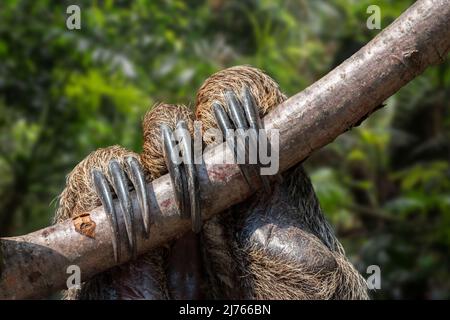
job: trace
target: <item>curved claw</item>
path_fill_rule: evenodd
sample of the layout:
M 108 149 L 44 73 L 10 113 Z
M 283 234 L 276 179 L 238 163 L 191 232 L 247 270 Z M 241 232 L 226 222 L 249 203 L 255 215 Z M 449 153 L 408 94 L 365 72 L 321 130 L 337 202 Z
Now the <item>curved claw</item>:
M 163 124 L 161 126 L 161 131 L 163 143 L 164 156 L 167 168 L 169 172 L 172 183 L 173 188 L 175 195 L 175 200 L 183 218 L 189 218 L 190 214 L 189 213 L 190 208 L 187 206 L 185 196 L 184 196 L 187 192 L 187 186 L 186 180 L 183 173 L 181 169 L 181 165 L 177 162 L 178 155 L 178 151 L 173 134 L 170 128 L 167 125 Z M 189 211 L 185 209 L 189 208 Z
M 244 114 L 242 105 L 237 98 L 233 91 L 227 91 L 225 94 L 225 99 L 228 105 L 229 110 L 231 117 L 236 129 L 240 129 L 241 132 L 249 129 L 249 124 L 248 126 L 246 115 Z M 249 156 L 249 149 L 247 145 L 244 140 L 238 138 L 237 149 L 242 152 L 246 160 Z M 252 151 L 258 152 L 255 134 L 257 134 L 257 131 L 249 132 L 249 143 Z M 256 168 L 259 166 L 257 165 L 256 167 L 252 165 L 242 165 L 244 171 L 247 171 L 248 176 L 254 175 L 258 175 Z M 245 147 L 242 151 L 242 144 Z M 239 130 L 237 130 L 237 134 L 239 134 Z
M 256 134 L 259 139 L 266 139 L 268 148 L 270 151 L 270 144 L 263 130 L 259 130 L 263 128 L 262 122 L 256 107 L 256 103 L 248 87 L 245 86 L 243 96 L 243 108 L 250 128 L 254 130 Z M 271 189 L 270 182 L 267 176 L 260 175 L 261 180 L 264 188 L 267 193 L 270 193 Z M 261 168 L 261 164 L 259 160 L 259 152 L 258 154 L 258 168 Z
M 248 127 L 247 121 L 243 112 L 243 109 L 234 92 L 232 91 L 228 91 L 226 92 L 225 93 L 225 99 L 228 105 L 230 115 L 236 129 L 247 129 Z
M 197 233 L 201 230 L 202 222 L 200 204 L 200 192 L 195 165 L 193 159 L 193 154 L 191 137 L 189 133 L 188 128 L 184 120 L 177 123 L 176 134 L 179 142 L 184 161 L 184 166 L 188 193 L 189 191 L 190 214 L 192 222 L 192 228 L 193 232 Z
M 143 222 L 144 228 L 144 234 L 147 239 L 150 234 L 150 227 L 151 219 L 150 215 L 148 190 L 147 187 L 144 173 L 141 165 L 139 161 L 134 157 L 128 157 L 125 159 L 128 169 L 128 175 L 131 181 L 136 192 L 139 205 Z
M 262 122 L 256 107 L 256 103 L 248 87 L 244 87 L 243 102 L 243 108 L 250 128 L 252 128 L 258 130 L 262 128 L 263 128 Z
M 238 100 L 236 96 L 233 92 L 229 91 L 225 93 L 225 99 L 228 105 L 229 110 L 231 117 L 236 129 L 240 129 L 241 132 L 249 129 L 249 128 L 245 114 L 244 115 L 242 104 Z M 255 139 L 254 134 L 256 132 L 249 132 L 249 142 L 251 146 L 252 150 L 257 151 Z M 249 151 L 247 145 L 244 140 L 239 141 L 244 145 L 244 150 L 242 150 L 242 146 L 238 142 L 238 147 L 240 152 L 245 152 L 246 159 L 249 155 Z M 255 173 L 255 169 L 252 165 L 251 168 L 252 173 Z M 239 134 L 239 130 L 237 130 L 237 134 Z
M 213 109 L 216 120 L 219 127 L 219 128 L 224 136 L 227 136 L 227 131 L 233 129 L 233 127 L 228 116 L 223 107 L 220 103 L 214 101 L 213 105 Z
M 128 240 L 128 244 L 133 258 L 137 257 L 137 248 L 136 229 L 134 216 L 128 189 L 127 179 L 121 166 L 115 158 L 109 162 L 109 172 L 112 179 L 112 185 L 115 192 L 118 198 L 120 206 L 124 216 L 125 226 Z
M 227 114 L 222 105 L 217 102 L 213 102 L 213 109 L 217 124 L 218 124 L 219 128 L 224 136 L 226 142 L 229 147 L 233 152 L 236 162 L 238 158 L 237 155 L 237 143 L 235 137 L 229 137 L 229 130 L 234 129 Z M 239 165 L 239 168 L 248 186 L 253 190 L 253 185 L 251 184 L 250 173 L 247 167 L 243 165 Z
M 105 212 L 109 220 L 113 235 L 112 241 L 115 261 L 117 264 L 120 260 L 120 243 L 121 239 L 119 229 L 119 227 L 112 196 L 108 183 L 104 175 L 100 170 L 94 169 L 92 172 L 92 176 L 97 195 L 98 195 L 102 203 Z

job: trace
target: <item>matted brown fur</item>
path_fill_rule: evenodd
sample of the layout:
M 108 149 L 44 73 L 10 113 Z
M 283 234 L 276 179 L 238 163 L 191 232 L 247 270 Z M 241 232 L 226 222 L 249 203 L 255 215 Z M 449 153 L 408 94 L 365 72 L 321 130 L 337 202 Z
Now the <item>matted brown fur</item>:
M 196 102 L 195 113 L 197 121 L 202 121 L 202 125 L 204 132 L 208 129 L 217 127 L 216 121 L 212 109 L 212 104 L 216 101 L 220 103 L 227 109 L 227 106 L 224 100 L 224 92 L 230 90 L 238 94 L 238 98 L 244 87 L 248 87 L 253 95 L 256 103 L 259 107 L 259 111 L 261 118 L 271 110 L 287 98 L 281 91 L 278 84 L 269 76 L 261 70 L 250 66 L 236 66 L 218 72 L 209 77 L 202 85 L 199 90 L 196 97 Z M 204 140 L 207 144 L 213 142 L 211 136 L 204 136 Z
M 124 163 L 125 158 L 129 156 L 136 157 L 141 163 L 148 178 L 152 180 L 166 173 L 167 171 L 165 164 L 162 147 L 160 125 L 165 124 L 174 130 L 177 123 L 181 120 L 185 121 L 192 134 L 193 130 L 193 112 L 184 105 L 173 105 L 160 103 L 151 108 L 145 115 L 142 122 L 143 138 L 143 150 L 141 154 L 130 151 L 120 146 L 116 145 L 110 147 L 98 149 L 90 154 L 78 164 L 66 178 L 66 186 L 59 198 L 59 204 L 55 220 L 57 222 L 79 215 L 96 207 L 101 204 L 93 186 L 91 172 L 95 168 L 104 173 L 109 180 L 108 169 L 108 164 L 112 159 L 116 159 L 122 166 L 126 170 Z
M 305 242 L 304 249 L 311 252 L 306 252 L 303 261 L 292 261 L 289 256 L 271 254 L 265 249 L 254 246 L 233 249 L 241 256 L 241 270 L 247 271 L 240 280 L 250 293 L 245 299 L 275 299 L 282 300 L 289 299 L 312 300 L 321 300 L 336 299 L 340 300 L 359 299 L 368 299 L 365 281 L 341 252 L 331 251 L 322 244 L 318 238 L 306 231 L 301 236 Z
M 139 155 L 120 146 L 116 145 L 110 147 L 97 149 L 76 165 L 66 179 L 66 186 L 59 198 L 59 204 L 57 212 L 55 216 L 55 222 L 59 222 L 79 215 L 89 211 L 101 205 L 101 203 L 95 191 L 92 181 L 91 171 L 95 168 L 108 175 L 108 164 L 113 159 L 117 159 L 125 169 L 124 160 L 127 156 L 132 156 L 140 160 Z
M 143 151 L 141 155 L 142 162 L 149 172 L 152 179 L 156 178 L 167 172 L 163 154 L 160 124 L 163 123 L 169 126 L 173 131 L 179 121 L 184 120 L 188 126 L 189 131 L 193 134 L 193 114 L 185 105 L 174 105 L 161 103 L 156 105 L 146 113 L 142 122 L 143 136 Z

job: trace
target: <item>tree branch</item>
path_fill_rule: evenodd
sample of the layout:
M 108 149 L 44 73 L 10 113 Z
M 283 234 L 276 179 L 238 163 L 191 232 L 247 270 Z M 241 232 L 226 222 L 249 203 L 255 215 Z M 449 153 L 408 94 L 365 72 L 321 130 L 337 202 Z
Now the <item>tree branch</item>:
M 327 75 L 306 89 L 287 100 L 264 119 L 265 129 L 280 129 L 280 171 L 284 171 L 307 157 L 314 151 L 324 146 L 371 114 L 382 102 L 431 65 L 445 60 L 450 47 L 450 4 L 448 0 L 419 0 L 388 27 L 363 48 Z M 115 265 L 111 242 L 112 236 L 104 210 L 100 207 L 90 212 L 90 219 L 95 222 L 95 239 L 76 232 L 73 221 L 67 221 L 23 236 L 0 239 L 0 254 L 3 258 L 0 277 L 0 298 L 18 298 L 41 297 L 64 287 L 67 279 L 66 267 L 74 264 L 80 266 L 84 280 Z M 229 207 L 246 199 L 251 193 L 237 166 L 232 164 L 218 165 L 217 159 L 223 159 L 218 148 L 206 152 L 199 174 L 202 198 L 202 213 L 205 220 Z M 179 217 L 172 191 L 170 180 L 167 174 L 149 184 L 151 191 L 151 213 L 154 223 L 151 227 L 150 239 L 139 238 L 138 251 L 142 253 L 157 247 L 178 236 L 190 228 L 190 222 Z M 254 185 L 259 186 L 258 178 L 254 177 Z M 138 209 L 134 193 L 133 205 Z M 124 244 L 121 252 L 127 252 Z M 123 221 L 119 221 L 123 229 Z

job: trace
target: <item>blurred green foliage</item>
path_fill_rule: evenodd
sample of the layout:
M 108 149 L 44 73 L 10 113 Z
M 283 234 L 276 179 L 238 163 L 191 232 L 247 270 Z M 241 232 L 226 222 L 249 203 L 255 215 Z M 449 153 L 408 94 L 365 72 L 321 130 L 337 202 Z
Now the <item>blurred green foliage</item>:
M 0 5 L 0 235 L 22 234 L 48 225 L 55 208 L 55 198 L 63 188 L 65 174 L 95 148 L 118 144 L 140 152 L 140 120 L 146 110 L 157 101 L 193 105 L 196 91 L 204 80 L 214 72 L 232 65 L 250 64 L 265 70 L 278 81 L 288 95 L 294 94 L 315 81 L 359 49 L 380 31 L 366 28 L 367 6 L 374 4 L 380 5 L 383 29 L 414 1 L 398 0 L 270 1 L 266 0 L 232 1 L 219 0 L 199 1 L 25 1 L 5 0 Z M 450 298 L 450 167 L 450 118 L 449 113 L 450 73 L 448 59 L 445 64 L 431 68 L 387 101 L 388 107 L 379 111 L 361 126 L 345 134 L 312 156 L 306 163 L 322 205 L 344 245 L 349 256 L 363 274 L 371 263 L 379 265 L 382 273 L 382 289 L 372 293 L 373 298 Z M 73 3 L 80 4 L 82 29 L 70 31 L 66 27 L 66 8 Z

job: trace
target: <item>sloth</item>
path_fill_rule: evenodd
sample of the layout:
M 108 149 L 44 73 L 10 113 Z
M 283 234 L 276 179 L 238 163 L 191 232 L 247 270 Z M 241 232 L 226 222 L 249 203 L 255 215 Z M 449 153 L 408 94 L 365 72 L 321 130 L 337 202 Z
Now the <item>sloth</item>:
M 63 299 L 196 299 L 201 298 L 200 288 L 201 282 L 200 255 L 198 238 L 193 232 L 189 232 L 180 239 L 165 247 L 154 250 L 131 261 L 112 268 L 95 276 L 81 285 L 81 288 L 71 288 L 63 292 Z M 114 192 L 118 189 L 114 180 L 114 176 L 118 168 L 124 168 L 126 176 L 130 177 L 127 186 L 139 179 L 148 181 L 152 181 L 167 172 L 161 140 L 161 125 L 165 125 L 174 130 L 178 122 L 184 121 L 191 133 L 193 129 L 193 114 L 188 108 L 182 105 L 156 104 L 144 117 L 142 122 L 143 136 L 143 150 L 139 155 L 120 146 L 113 146 L 96 150 L 79 163 L 66 178 L 66 186 L 59 197 L 59 205 L 54 220 L 56 222 L 75 217 L 91 210 L 101 205 L 105 205 L 95 185 L 93 169 L 105 174 L 109 192 L 110 186 L 114 186 Z M 145 190 L 134 188 L 141 193 L 140 200 L 146 197 Z M 138 165 L 139 170 L 132 170 L 133 163 Z M 133 185 L 139 186 L 138 182 Z
M 225 213 L 218 215 L 205 223 L 202 233 L 204 264 L 207 271 L 209 295 L 216 298 L 239 299 L 368 299 L 366 282 L 346 258 L 344 250 L 322 212 L 310 180 L 300 163 L 283 174 L 281 182 L 275 182 L 269 194 L 265 191 L 260 191 L 244 202 L 234 206 Z M 276 82 L 260 70 L 247 66 L 237 66 L 219 72 L 213 75 L 204 82 L 197 94 L 195 111 L 197 120 L 202 121 L 203 129 L 217 128 L 217 109 L 224 108 L 230 113 L 236 115 L 240 112 L 232 109 L 242 108 L 246 109 L 246 104 L 254 104 L 261 118 L 286 99 Z M 214 143 L 211 137 L 205 137 L 205 143 Z
M 203 298 L 252 299 L 368 299 L 365 281 L 346 258 L 342 247 L 322 213 L 310 181 L 300 163 L 284 174 L 281 181 L 270 182 L 266 177 L 260 177 L 265 188 L 242 203 L 234 206 L 205 223 L 201 231 L 198 225 L 198 194 L 187 189 L 195 184 L 195 176 L 190 172 L 184 173 L 170 163 L 170 130 L 175 130 L 181 122 L 192 133 L 193 114 L 184 106 L 160 104 L 147 113 L 143 120 L 144 143 L 142 154 L 137 154 L 117 146 L 97 150 L 77 165 L 67 178 L 66 187 L 60 197 L 59 207 L 55 218 L 56 222 L 76 216 L 101 205 L 114 217 L 111 197 L 114 192 L 121 203 L 127 202 L 128 188 L 137 190 L 144 226 L 151 222 L 147 215 L 145 180 L 150 181 L 169 171 L 181 214 L 193 218 L 193 230 L 164 247 L 138 257 L 132 260 L 97 275 L 84 283 L 80 289 L 68 289 L 64 295 L 65 299 L 199 299 Z M 203 129 L 218 128 L 226 135 L 226 128 L 242 128 L 260 124 L 260 118 L 286 99 L 274 80 L 260 70 L 246 65 L 223 70 L 209 77 L 198 91 L 195 108 L 196 119 L 202 121 Z M 120 260 L 117 239 L 112 239 L 116 260 Z M 133 251 L 133 234 L 126 228 L 130 251 Z M 211 137 L 204 136 L 205 145 L 216 143 Z M 247 177 L 248 166 L 241 166 L 241 172 Z

